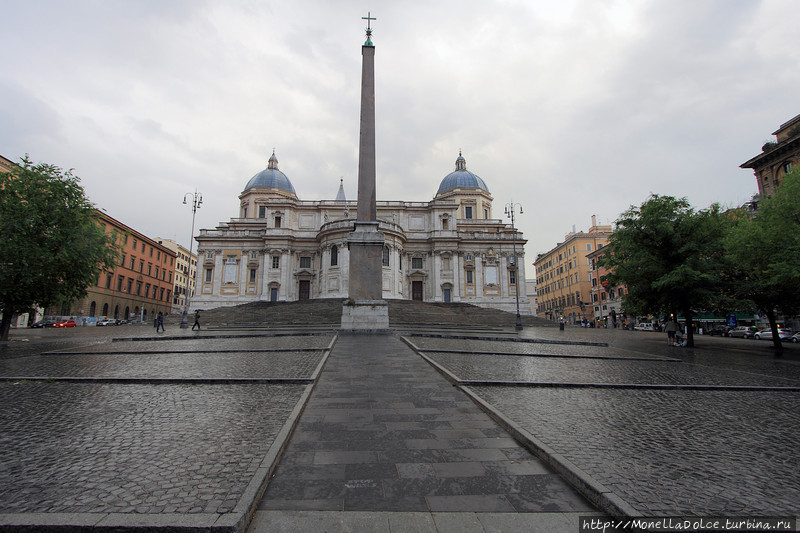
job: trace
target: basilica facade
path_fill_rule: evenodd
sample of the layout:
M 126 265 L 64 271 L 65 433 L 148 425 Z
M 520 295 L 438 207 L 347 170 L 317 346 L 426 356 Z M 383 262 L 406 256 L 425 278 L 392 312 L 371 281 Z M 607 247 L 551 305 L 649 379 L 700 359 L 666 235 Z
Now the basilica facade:
M 335 200 L 304 201 L 299 199 L 288 177 L 280 169 L 274 152 L 266 168 L 251 178 L 240 195 L 240 211 L 237 218 L 221 223 L 214 229 L 201 229 L 197 238 L 198 263 L 195 294 L 190 303 L 192 309 L 207 309 L 256 301 L 291 301 L 322 298 L 348 299 L 348 236 L 355 226 L 357 202 L 346 200 L 342 183 Z M 521 233 L 493 215 L 492 197 L 485 182 L 467 169 L 464 157 L 459 153 L 454 171 L 445 176 L 430 202 L 377 201 L 378 230 L 385 236 L 382 258 L 382 291 L 384 299 L 411 299 L 432 302 L 462 302 L 514 312 L 518 296 L 521 314 L 530 314 L 530 305 L 525 293 L 524 240 Z

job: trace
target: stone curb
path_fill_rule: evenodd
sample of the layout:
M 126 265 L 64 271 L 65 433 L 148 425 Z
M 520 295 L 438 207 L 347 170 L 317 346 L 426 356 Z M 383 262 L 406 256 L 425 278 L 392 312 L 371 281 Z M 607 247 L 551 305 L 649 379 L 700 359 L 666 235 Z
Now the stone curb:
M 402 338 L 406 343 L 425 360 L 455 386 L 459 387 L 468 397 L 511 435 L 517 441 L 552 468 L 580 493 L 602 511 L 617 518 L 631 518 L 644 516 L 616 494 L 573 463 L 528 432 L 478 396 L 470 387 L 463 386 L 456 376 L 427 356 L 408 339 Z
M 182 384 L 195 384 L 199 385 L 208 384 L 212 385 L 223 384 L 306 384 L 314 382 L 312 378 L 124 378 L 80 377 L 58 376 L 54 377 L 46 376 L 12 376 L 6 377 L 0 376 L 0 382 L 16 382 L 20 381 L 35 382 L 41 382 L 92 383 L 137 384 L 159 385 Z
M 530 382 L 508 381 L 476 380 L 458 380 L 458 386 L 494 386 L 556 388 L 591 388 L 637 390 L 669 390 L 716 391 L 742 391 L 765 392 L 800 392 L 800 387 L 782 387 L 735 385 L 695 385 L 673 384 L 639 384 L 589 383 L 559 382 Z
M 42 352 L 42 355 L 140 355 L 147 354 L 185 354 L 208 353 L 216 354 L 233 353 L 286 353 L 322 351 L 325 348 L 308 348 L 284 349 L 248 349 L 247 350 L 237 349 L 207 350 L 162 350 L 138 351 L 129 350 L 111 351 L 56 351 Z
M 484 341 L 505 342 L 535 343 L 544 344 L 563 345 L 586 346 L 609 347 L 608 343 L 581 341 L 573 341 L 546 339 L 518 338 L 519 337 L 496 337 L 482 336 L 460 335 L 437 334 L 421 333 L 411 333 L 410 336 L 419 337 L 455 339 L 478 340 Z
M 288 445 L 291 436 L 316 386 L 319 377 L 330 355 L 331 351 L 339 336 L 334 336 L 326 349 L 325 354 L 312 375 L 312 382 L 306 388 L 289 417 L 275 439 L 269 450 L 233 511 L 231 518 L 238 514 L 234 531 L 239 532 L 245 531 L 251 522 L 256 510 L 283 453 Z
M 474 351 L 458 350 L 430 349 L 426 352 L 435 353 L 452 353 L 474 355 L 492 355 L 507 356 L 530 357 L 556 358 L 579 359 L 598 359 L 603 360 L 626 361 L 663 362 L 677 362 L 682 364 L 683 360 L 675 358 L 659 357 L 625 357 L 594 355 L 576 355 L 554 354 L 530 353 Z
M 290 337 L 313 336 L 320 336 L 325 334 L 311 332 L 294 332 L 290 333 L 266 333 L 235 335 L 236 334 L 194 335 L 182 335 L 160 336 L 126 337 L 112 338 L 110 342 L 142 342 L 165 341 L 175 341 L 191 339 L 226 339 L 249 338 L 272 337 Z
M 565 457 L 528 432 L 478 396 L 470 387 L 459 386 L 475 403 L 501 425 L 519 442 L 551 467 L 579 492 L 602 511 L 616 518 L 634 518 L 644 516 L 618 495 L 577 466 Z

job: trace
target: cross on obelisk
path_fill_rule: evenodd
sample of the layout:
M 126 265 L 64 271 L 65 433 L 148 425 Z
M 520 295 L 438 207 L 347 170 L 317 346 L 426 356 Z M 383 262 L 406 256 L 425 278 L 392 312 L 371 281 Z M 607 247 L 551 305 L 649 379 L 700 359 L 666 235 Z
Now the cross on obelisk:
M 374 62 L 375 49 L 371 39 L 371 21 L 376 19 L 369 14 L 361 19 L 368 20 L 367 39 L 362 48 L 362 70 L 357 213 L 353 231 L 348 236 L 349 260 L 349 280 L 348 293 L 352 305 L 345 305 L 342 318 L 342 329 L 388 329 L 388 311 L 382 297 L 382 256 L 385 239 L 384 234 L 378 231 L 376 203 L 375 103 Z

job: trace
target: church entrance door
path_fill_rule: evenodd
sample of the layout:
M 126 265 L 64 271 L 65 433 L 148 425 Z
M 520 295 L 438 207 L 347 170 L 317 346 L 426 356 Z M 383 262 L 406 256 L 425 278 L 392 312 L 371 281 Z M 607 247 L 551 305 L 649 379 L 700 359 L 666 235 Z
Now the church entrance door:
M 299 280 L 299 300 L 306 300 L 310 299 L 310 280 Z
M 412 300 L 423 301 L 423 281 L 412 281 Z

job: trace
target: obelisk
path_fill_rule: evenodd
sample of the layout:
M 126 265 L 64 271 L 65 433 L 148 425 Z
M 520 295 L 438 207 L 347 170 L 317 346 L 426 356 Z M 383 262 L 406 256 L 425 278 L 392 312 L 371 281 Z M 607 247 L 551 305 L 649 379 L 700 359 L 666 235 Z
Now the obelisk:
M 367 38 L 362 48 L 362 71 L 357 216 L 353 231 L 348 236 L 349 260 L 349 275 L 348 300 L 343 307 L 342 328 L 348 330 L 384 330 L 388 328 L 388 305 L 382 298 L 382 255 L 385 238 L 383 233 L 378 231 L 376 200 L 375 102 L 374 63 L 375 48 L 371 40 L 371 21 L 377 19 L 367 16 L 362 18 L 368 20 Z

